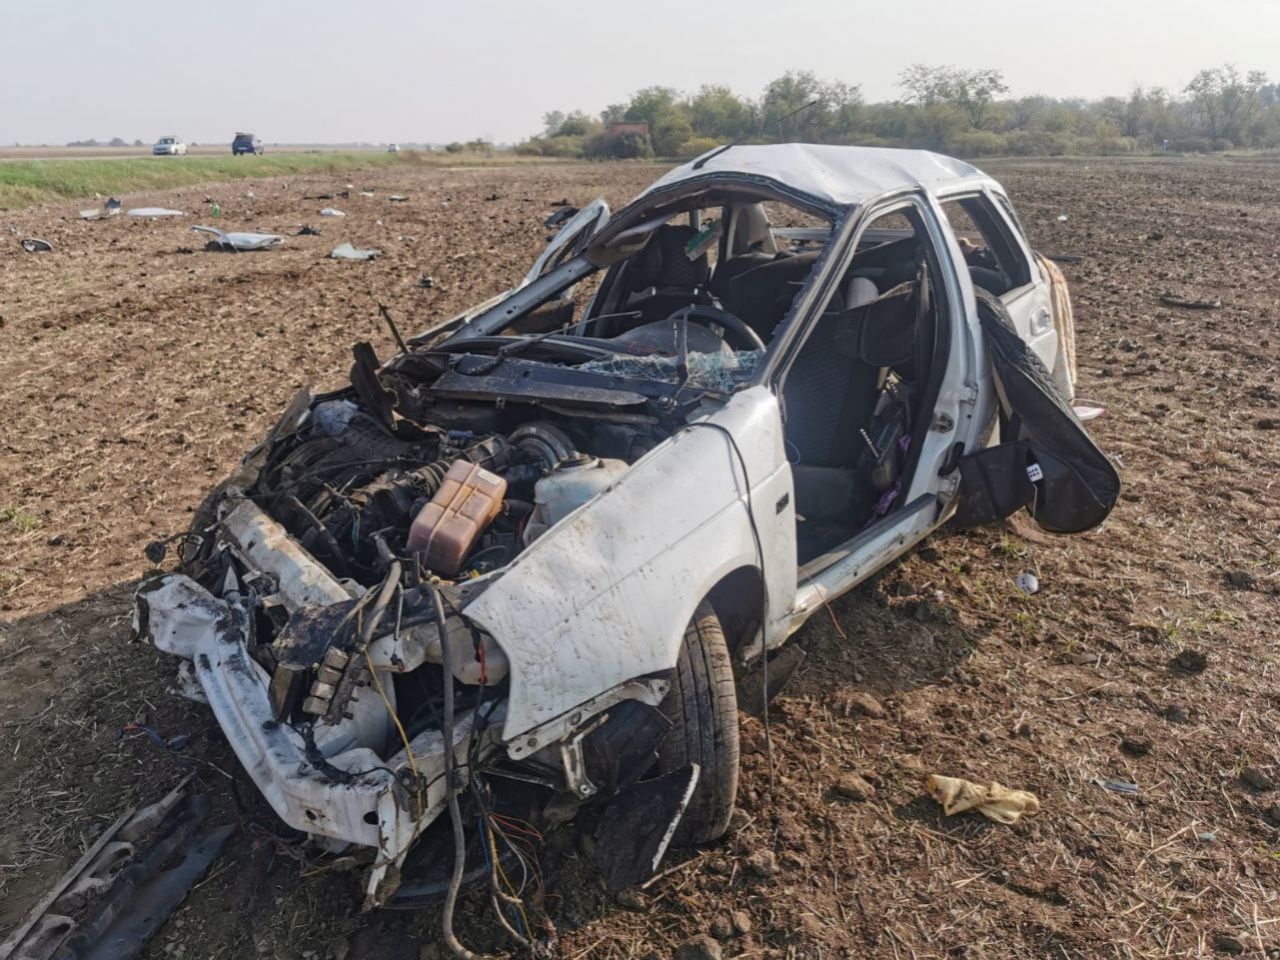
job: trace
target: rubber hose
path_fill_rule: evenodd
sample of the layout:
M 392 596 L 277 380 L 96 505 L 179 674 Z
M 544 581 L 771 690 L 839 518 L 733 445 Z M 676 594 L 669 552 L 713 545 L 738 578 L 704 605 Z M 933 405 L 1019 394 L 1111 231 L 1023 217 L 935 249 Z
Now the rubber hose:
M 442 938 L 453 955 L 464 960 L 475 960 L 479 956 L 460 944 L 453 931 L 453 915 L 465 868 L 465 837 L 455 781 L 455 761 L 453 734 L 453 719 L 454 699 L 451 648 L 443 603 L 438 590 L 430 581 L 423 581 L 431 596 L 435 612 L 443 662 L 444 700 L 441 728 L 444 742 L 444 768 L 448 807 L 454 835 L 454 864 L 449 886 L 442 912 Z

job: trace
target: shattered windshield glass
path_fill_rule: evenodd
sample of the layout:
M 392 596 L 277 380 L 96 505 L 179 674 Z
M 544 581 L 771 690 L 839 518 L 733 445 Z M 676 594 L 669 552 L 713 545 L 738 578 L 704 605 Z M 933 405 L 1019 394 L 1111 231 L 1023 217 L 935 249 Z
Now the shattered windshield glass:
M 761 361 L 764 351 L 750 351 L 703 353 L 689 353 L 686 361 L 688 373 L 686 385 L 694 388 L 729 394 L 739 389 L 749 380 Z M 644 356 L 617 355 L 580 364 L 576 369 L 627 377 L 677 383 L 681 378 L 680 358 L 660 355 Z

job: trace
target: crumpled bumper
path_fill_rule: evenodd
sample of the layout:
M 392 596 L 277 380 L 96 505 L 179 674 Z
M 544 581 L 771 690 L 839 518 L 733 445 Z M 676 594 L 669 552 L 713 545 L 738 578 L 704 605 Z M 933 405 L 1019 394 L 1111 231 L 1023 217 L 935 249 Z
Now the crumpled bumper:
M 183 574 L 169 574 L 145 581 L 135 593 L 133 633 L 164 651 L 192 660 L 196 676 L 225 735 L 244 768 L 281 819 L 300 831 L 379 849 L 368 889 L 370 904 L 382 903 L 395 887 L 381 884 L 390 866 L 399 866 L 418 834 L 444 810 L 447 798 L 442 735 L 430 730 L 411 741 L 416 780 L 405 751 L 385 762 L 373 750 L 332 737 L 310 751 L 300 732 L 274 718 L 269 699 L 269 675 L 248 653 L 248 613 L 234 593 L 220 599 Z M 473 716 L 459 716 L 454 727 L 454 749 L 458 767 L 464 767 Z

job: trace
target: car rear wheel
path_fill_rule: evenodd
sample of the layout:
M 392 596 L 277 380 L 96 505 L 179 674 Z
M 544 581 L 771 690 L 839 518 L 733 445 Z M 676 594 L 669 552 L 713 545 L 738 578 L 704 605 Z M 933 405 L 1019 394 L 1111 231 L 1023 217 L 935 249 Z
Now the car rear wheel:
M 730 656 L 720 622 L 709 603 L 703 601 L 687 627 L 670 691 L 660 707 L 672 726 L 659 751 L 659 771 L 664 774 L 694 762 L 701 768 L 698 781 L 679 828 L 678 837 L 684 843 L 705 843 L 719 838 L 727 830 L 735 799 L 739 775 L 739 735 L 736 694 Z

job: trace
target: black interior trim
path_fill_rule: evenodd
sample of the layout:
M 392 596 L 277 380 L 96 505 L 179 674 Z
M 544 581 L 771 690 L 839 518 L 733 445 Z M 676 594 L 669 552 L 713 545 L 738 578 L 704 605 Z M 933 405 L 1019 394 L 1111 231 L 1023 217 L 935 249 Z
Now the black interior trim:
M 834 565 L 851 553 L 857 551 L 887 530 L 930 507 L 936 508 L 938 503 L 937 498 L 932 494 L 923 494 L 910 503 L 891 512 L 862 529 L 854 536 L 837 547 L 822 554 L 801 566 L 798 571 L 798 585 L 802 586 L 822 572 Z

